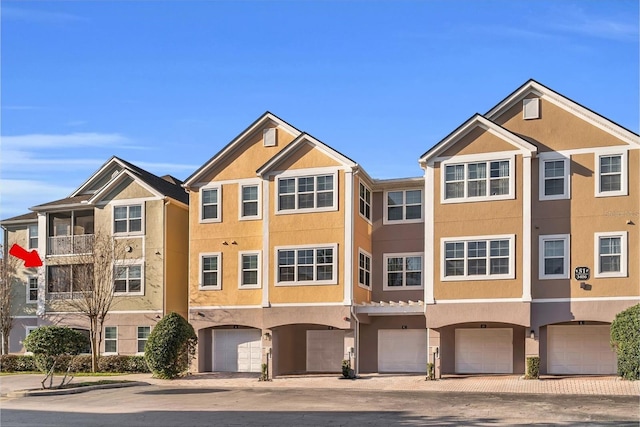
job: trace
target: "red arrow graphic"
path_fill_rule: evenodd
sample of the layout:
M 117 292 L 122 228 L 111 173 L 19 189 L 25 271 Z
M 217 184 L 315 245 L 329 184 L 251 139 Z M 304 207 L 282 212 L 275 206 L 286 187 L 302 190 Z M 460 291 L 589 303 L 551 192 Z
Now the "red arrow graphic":
M 26 268 L 33 267 L 38 267 L 43 265 L 41 260 L 38 254 L 37 250 L 28 251 L 15 243 L 9 250 L 9 254 L 14 256 L 24 261 L 24 265 Z

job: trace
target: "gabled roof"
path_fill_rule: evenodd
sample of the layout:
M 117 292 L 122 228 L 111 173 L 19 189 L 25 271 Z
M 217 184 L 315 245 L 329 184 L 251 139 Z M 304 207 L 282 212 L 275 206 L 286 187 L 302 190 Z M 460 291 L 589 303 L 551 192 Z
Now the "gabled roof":
M 512 145 L 525 154 L 532 154 L 537 152 L 537 147 L 514 133 L 478 114 L 477 113 L 420 157 L 419 162 L 422 164 L 440 155 L 449 148 L 474 129 L 479 127 L 497 136 Z
M 532 79 L 530 79 L 500 102 L 484 115 L 487 119 L 494 121 L 515 104 L 523 99 L 527 96 L 532 93 L 577 116 L 606 132 L 618 138 L 631 145 L 640 146 L 640 141 L 638 134 L 585 107 L 582 105 L 560 94 Z
M 284 129 L 295 137 L 300 135 L 301 131 L 297 129 L 285 121 L 273 114 L 267 111 L 244 130 L 204 164 L 185 180 L 182 186 L 187 188 L 197 182 L 201 177 L 207 173 L 216 165 L 232 153 L 250 136 L 270 122 L 274 123 Z
M 284 149 L 274 156 L 256 171 L 259 176 L 263 176 L 271 171 L 285 160 L 290 157 L 302 147 L 306 145 L 310 145 L 315 148 L 318 149 L 328 156 L 347 167 L 355 168 L 358 164 L 343 154 L 306 133 L 302 133 Z
M 82 195 L 91 185 L 102 177 L 103 173 L 111 167 L 117 165 L 124 170 L 128 170 L 131 174 L 132 179 L 138 179 L 153 189 L 153 191 L 161 195 L 170 197 L 187 205 L 189 199 L 188 195 L 181 186 L 181 181 L 167 175 L 167 176 L 180 183 L 177 184 L 166 179 L 157 176 L 133 164 L 118 157 L 113 156 L 106 162 L 84 183 L 72 193 L 71 197 Z M 112 182 L 121 176 L 122 169 L 118 174 L 112 177 L 107 185 L 100 188 L 97 192 L 102 192 L 106 186 L 111 187 Z M 89 194 L 87 200 L 93 197 L 94 194 Z
M 53 209 L 60 209 L 64 208 L 81 206 L 83 204 L 88 204 L 87 202 L 92 195 L 86 194 L 75 196 L 65 198 L 35 206 L 30 208 L 32 210 L 36 212 L 41 211 Z
M 0 221 L 0 224 L 4 225 L 7 224 L 15 224 L 28 223 L 32 223 L 37 221 L 37 213 L 35 212 L 29 212 L 31 213 L 24 214 L 17 216 L 5 219 Z

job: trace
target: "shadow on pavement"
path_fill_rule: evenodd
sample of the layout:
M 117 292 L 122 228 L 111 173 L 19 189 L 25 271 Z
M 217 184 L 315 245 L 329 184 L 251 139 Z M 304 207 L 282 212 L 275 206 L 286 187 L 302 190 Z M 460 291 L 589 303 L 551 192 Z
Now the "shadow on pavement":
M 89 426 L 94 425 L 107 426 L 137 426 L 141 427 L 152 426 L 227 426 L 232 425 L 291 426 L 360 426 L 364 425 L 373 426 L 490 426 L 494 425 L 525 426 L 549 426 L 549 422 L 516 422 L 485 417 L 479 418 L 468 418 L 452 416 L 418 416 L 399 411 L 374 411 L 344 412 L 322 411 L 151 411 L 111 414 L 2 409 L 2 426 L 7 427 L 31 425 L 46 426 Z M 552 425 L 569 427 L 588 426 L 636 426 L 637 422 L 603 421 L 571 421 L 567 422 L 553 422 Z
M 225 392 L 230 391 L 225 389 L 203 388 L 196 388 L 191 387 L 187 388 L 171 388 L 156 390 L 140 391 L 135 394 L 148 395 L 174 395 L 197 394 L 203 394 Z

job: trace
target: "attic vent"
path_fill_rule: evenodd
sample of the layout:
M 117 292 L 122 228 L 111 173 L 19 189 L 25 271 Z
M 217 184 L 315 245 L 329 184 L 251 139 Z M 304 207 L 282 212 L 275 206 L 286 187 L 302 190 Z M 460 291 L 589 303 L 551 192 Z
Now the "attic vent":
M 539 98 L 533 98 L 529 99 L 523 99 L 523 117 L 525 120 L 536 119 L 540 119 L 539 108 Z
M 264 146 L 267 147 L 271 147 L 276 146 L 276 128 L 268 128 L 263 131 L 263 136 Z
M 119 171 L 117 170 L 113 172 L 111 176 L 111 179 L 114 179 L 119 173 Z

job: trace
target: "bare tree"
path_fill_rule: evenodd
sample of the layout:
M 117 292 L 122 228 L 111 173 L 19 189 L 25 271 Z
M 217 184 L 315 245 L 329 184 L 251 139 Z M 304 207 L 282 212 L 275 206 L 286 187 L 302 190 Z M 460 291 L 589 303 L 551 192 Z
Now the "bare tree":
M 13 287 L 14 283 L 17 279 L 17 271 L 20 263 L 19 259 L 9 256 L 0 244 L 0 334 L 2 337 L 2 344 L 1 353 L 6 355 L 9 351 L 9 338 L 13 323 Z
M 103 338 L 102 332 L 105 320 L 114 302 L 114 283 L 125 260 L 126 247 L 123 241 L 115 239 L 107 234 L 95 234 L 91 248 L 84 248 L 87 253 L 76 257 L 76 262 L 72 267 L 71 297 L 67 302 L 68 306 L 86 318 L 89 323 L 89 338 L 91 346 L 92 364 L 92 373 L 97 371 L 101 345 Z

